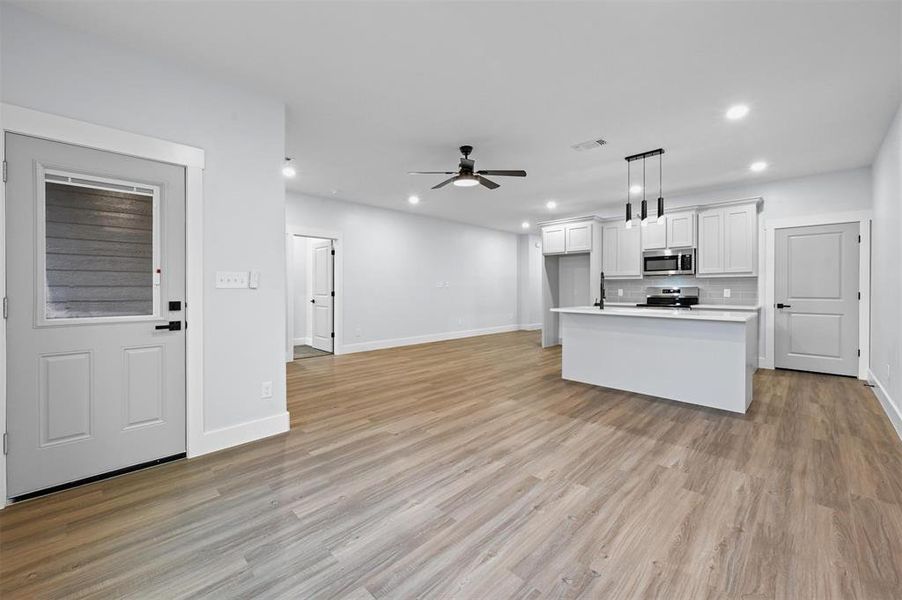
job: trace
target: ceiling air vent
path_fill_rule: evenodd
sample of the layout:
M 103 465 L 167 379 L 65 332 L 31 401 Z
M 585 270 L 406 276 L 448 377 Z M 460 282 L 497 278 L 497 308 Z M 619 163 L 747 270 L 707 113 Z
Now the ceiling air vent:
M 572 145 L 571 148 L 579 152 L 587 151 L 596 148 L 600 147 L 607 144 L 606 140 L 600 138 L 587 141 Z

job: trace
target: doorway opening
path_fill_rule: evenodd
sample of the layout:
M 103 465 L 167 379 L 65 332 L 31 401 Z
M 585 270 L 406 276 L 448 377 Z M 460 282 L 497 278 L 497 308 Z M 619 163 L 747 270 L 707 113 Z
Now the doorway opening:
M 287 337 L 289 341 L 289 356 L 292 361 L 331 355 L 335 348 L 335 301 L 334 268 L 335 246 L 333 239 L 314 236 L 290 235 L 288 251 L 288 300 Z

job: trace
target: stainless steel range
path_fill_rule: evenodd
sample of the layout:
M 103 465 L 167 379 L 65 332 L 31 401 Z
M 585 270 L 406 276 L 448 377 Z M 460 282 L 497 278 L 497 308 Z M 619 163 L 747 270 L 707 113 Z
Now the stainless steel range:
M 637 304 L 638 307 L 655 307 L 659 308 L 664 307 L 685 308 L 690 309 L 694 305 L 699 304 L 699 288 L 696 286 L 685 286 L 681 287 L 646 287 L 646 302 Z

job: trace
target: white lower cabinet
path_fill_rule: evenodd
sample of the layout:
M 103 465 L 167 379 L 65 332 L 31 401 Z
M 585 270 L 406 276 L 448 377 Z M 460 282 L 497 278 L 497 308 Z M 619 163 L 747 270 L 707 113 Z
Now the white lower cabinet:
M 756 202 L 746 203 L 702 209 L 698 213 L 698 259 L 697 272 L 698 276 L 757 275 L 757 244 L 758 230 Z
M 603 269 L 606 278 L 642 278 L 641 268 L 642 236 L 641 228 L 636 226 L 628 229 L 623 221 L 611 221 L 603 224 L 602 237 L 603 244 L 602 261 Z

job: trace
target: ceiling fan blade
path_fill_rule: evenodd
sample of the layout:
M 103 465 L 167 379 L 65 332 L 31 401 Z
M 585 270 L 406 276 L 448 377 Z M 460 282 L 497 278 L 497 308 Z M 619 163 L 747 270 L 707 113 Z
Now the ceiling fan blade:
M 490 189 L 495 189 L 501 186 L 498 184 L 481 176 L 482 175 L 475 175 L 480 184 Z
M 481 170 L 476 173 L 482 175 L 503 176 L 522 177 L 526 177 L 526 171 L 522 170 Z
M 457 179 L 457 175 L 454 176 L 432 187 L 431 189 L 437 189 L 443 187 Z
M 420 171 L 418 172 L 408 172 L 409 175 L 424 174 L 437 174 L 452 175 L 456 173 L 454 172 L 444 172 L 436 171 L 426 172 Z

